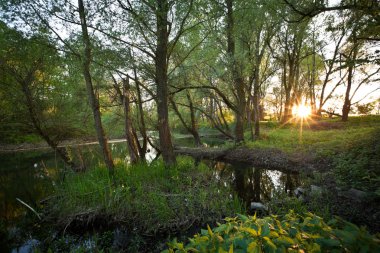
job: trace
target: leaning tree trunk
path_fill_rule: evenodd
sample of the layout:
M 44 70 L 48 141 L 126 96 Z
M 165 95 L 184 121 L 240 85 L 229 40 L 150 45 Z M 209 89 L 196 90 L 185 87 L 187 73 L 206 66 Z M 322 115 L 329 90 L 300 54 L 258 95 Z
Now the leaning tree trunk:
M 84 7 L 83 0 L 78 0 L 78 9 L 80 18 L 82 33 L 84 48 L 84 53 L 82 63 L 82 69 L 85 80 L 87 92 L 88 97 L 93 114 L 98 141 L 103 154 L 104 161 L 110 173 L 113 173 L 114 169 L 114 165 L 111 153 L 109 149 L 107 140 L 105 136 L 104 130 L 102 125 L 99 101 L 96 96 L 94 90 L 92 79 L 90 72 L 91 57 L 91 45 L 89 37 L 88 32 Z
M 157 90 L 157 102 L 158 124 L 160 144 L 163 159 L 166 166 L 170 166 L 176 163 L 175 154 L 174 154 L 169 125 L 168 108 L 168 75 L 167 71 L 168 65 L 167 59 L 168 51 L 167 53 L 168 43 L 168 15 L 169 5 L 167 0 L 157 0 L 157 8 L 156 12 L 157 18 L 157 44 L 155 58 L 155 75 Z
M 65 164 L 66 164 L 75 171 L 79 171 L 84 169 L 84 166 L 82 167 L 75 164 L 69 156 L 65 148 L 58 147 L 58 143 L 50 138 L 50 136 L 44 132 L 42 125 L 38 116 L 35 108 L 35 104 L 33 101 L 32 94 L 29 87 L 34 77 L 35 71 L 32 71 L 25 80 L 21 81 L 22 90 L 26 99 L 26 103 L 33 126 L 37 132 L 55 152 L 61 157 Z
M 123 81 L 123 103 L 124 107 L 125 127 L 125 133 L 127 141 L 128 148 L 129 154 L 131 161 L 131 163 L 137 163 L 139 160 L 139 153 L 137 140 L 135 137 L 131 119 L 130 114 L 130 88 L 129 79 L 127 76 Z
M 141 92 L 140 88 L 140 84 L 138 80 L 136 69 L 135 67 L 134 69 L 134 74 L 136 87 L 137 95 L 137 103 L 139 118 L 139 130 L 142 137 L 142 145 L 138 144 L 139 148 L 140 160 L 145 162 L 146 158 L 145 158 L 147 151 L 148 137 L 147 135 L 145 121 L 144 117 L 143 104 Z

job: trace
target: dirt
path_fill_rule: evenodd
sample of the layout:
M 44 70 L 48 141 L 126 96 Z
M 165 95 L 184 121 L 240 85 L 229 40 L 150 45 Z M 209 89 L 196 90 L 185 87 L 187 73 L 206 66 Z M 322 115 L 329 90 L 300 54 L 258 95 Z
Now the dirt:
M 228 162 L 231 163 L 245 163 L 262 168 L 269 169 L 295 171 L 311 172 L 317 170 L 324 170 L 329 166 L 329 162 L 318 159 L 313 156 L 302 153 L 297 153 L 290 155 L 278 149 L 273 148 L 267 149 L 262 149 L 242 147 L 235 148 L 176 148 L 174 153 L 181 155 L 186 155 L 191 156 L 198 160 L 205 159 L 210 159 Z

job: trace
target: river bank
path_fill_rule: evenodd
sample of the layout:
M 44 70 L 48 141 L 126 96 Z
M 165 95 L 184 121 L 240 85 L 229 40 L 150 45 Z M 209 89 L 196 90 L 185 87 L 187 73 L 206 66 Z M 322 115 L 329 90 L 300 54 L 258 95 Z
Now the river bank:
M 126 148 L 121 139 L 112 143 L 115 161 L 118 165 L 116 180 L 110 178 L 97 159 L 89 163 L 87 172 L 75 173 L 66 170 L 63 175 L 54 180 L 54 191 L 39 205 L 32 205 L 43 218 L 40 222 L 31 211 L 18 203 L 18 212 L 24 211 L 32 221 L 25 226 L 33 229 L 33 233 L 25 235 L 19 238 L 30 238 L 37 230 L 41 233 L 35 237 L 43 244 L 42 248 L 67 251 L 73 250 L 72 245 L 86 251 L 88 242 L 97 249 L 108 249 L 113 248 L 135 252 L 158 252 L 166 247 L 166 242 L 176 237 L 184 239 L 208 225 L 214 225 L 227 216 L 233 216 L 237 213 L 251 213 L 255 211 L 249 209 L 251 202 L 260 203 L 267 208 L 260 211 L 258 215 L 263 216 L 270 214 L 283 215 L 292 209 L 299 213 L 313 212 L 329 221 L 335 214 L 360 226 L 365 226 L 373 233 L 379 232 L 379 222 L 380 206 L 378 190 L 380 141 L 379 121 L 355 122 L 344 125 L 339 122 L 332 122 L 326 127 L 304 129 L 301 141 L 298 126 L 279 127 L 264 125 L 262 138 L 253 142 L 248 141 L 243 145 L 235 147 L 229 142 L 216 148 L 193 148 L 176 146 L 176 154 L 191 156 L 195 159 L 179 157 L 179 164 L 172 170 L 165 170 L 160 162 L 149 165 L 130 167 L 125 164 Z M 50 163 L 46 163 L 46 153 L 41 156 L 28 158 L 26 171 L 31 172 L 40 168 L 43 174 L 33 172 L 24 178 L 49 178 L 55 165 L 55 171 L 60 171 L 52 153 Z M 95 157 L 99 151 L 90 150 L 82 155 L 87 158 Z M 23 160 L 22 156 L 18 154 L 14 159 Z M 21 239 L 17 243 L 23 244 Z

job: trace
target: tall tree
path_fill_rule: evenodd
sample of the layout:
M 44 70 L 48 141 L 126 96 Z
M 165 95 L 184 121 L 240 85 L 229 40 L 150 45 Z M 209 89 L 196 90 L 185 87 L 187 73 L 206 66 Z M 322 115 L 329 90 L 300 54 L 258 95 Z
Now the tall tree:
M 226 18 L 226 25 L 227 47 L 227 55 L 229 59 L 229 68 L 231 73 L 234 86 L 236 102 L 235 110 L 235 141 L 238 143 L 244 141 L 244 127 L 245 123 L 246 101 L 246 93 L 244 80 L 241 71 L 241 66 L 236 56 L 235 39 L 235 35 L 234 12 L 234 8 L 233 4 L 234 0 L 226 0 L 225 4 L 227 9 Z
M 94 122 L 99 144 L 102 151 L 103 157 L 106 165 L 111 174 L 113 173 L 114 165 L 112 157 L 104 131 L 101 118 L 100 106 L 99 101 L 96 95 L 94 90 L 90 68 L 92 59 L 91 50 L 91 44 L 89 36 L 88 31 L 85 8 L 83 0 L 78 0 L 78 11 L 80 19 L 82 34 L 84 49 L 82 63 L 82 69 L 87 89 L 87 93 L 91 108 L 93 112 Z
M 160 144 L 162 155 L 166 165 L 173 165 L 175 162 L 175 156 L 174 154 L 169 125 L 168 106 L 169 91 L 168 82 L 168 45 L 169 39 L 168 22 L 169 4 L 167 0 L 157 0 L 156 19 L 156 27 L 157 35 L 155 55 L 155 79 L 157 87 L 157 102 L 158 124 Z

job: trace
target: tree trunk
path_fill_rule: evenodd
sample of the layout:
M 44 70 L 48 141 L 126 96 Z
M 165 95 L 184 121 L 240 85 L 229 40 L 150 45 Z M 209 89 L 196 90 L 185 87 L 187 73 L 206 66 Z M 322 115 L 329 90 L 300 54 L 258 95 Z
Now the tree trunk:
M 291 60 L 289 60 L 289 73 L 287 83 L 286 81 L 284 85 L 285 91 L 285 102 L 284 115 L 283 122 L 285 123 L 289 121 L 292 117 L 292 101 L 291 92 L 294 85 L 295 71 L 294 66 L 294 62 Z
M 83 170 L 85 168 L 76 165 L 70 158 L 65 148 L 58 147 L 58 143 L 50 138 L 42 129 L 42 125 L 37 115 L 31 92 L 29 87 L 33 81 L 34 77 L 35 71 L 32 71 L 25 80 L 21 83 L 22 89 L 26 99 L 26 103 L 33 126 L 37 132 L 55 152 L 57 152 L 64 162 L 66 164 L 70 167 L 75 171 Z
M 127 142 L 129 154 L 131 161 L 131 163 L 136 163 L 139 161 L 138 140 L 139 139 L 135 138 L 134 132 L 132 124 L 132 121 L 130 117 L 130 88 L 129 79 L 127 76 L 123 81 L 123 103 L 124 107 L 125 127 L 125 134 Z
M 188 125 L 182 116 L 175 102 L 171 97 L 170 100 L 174 111 L 180 120 L 183 126 L 186 128 L 187 132 L 188 132 L 193 135 L 194 141 L 196 146 L 201 146 L 201 142 L 200 137 L 197 130 L 196 125 L 194 113 L 194 108 L 191 100 L 188 97 L 190 103 L 188 107 L 189 107 L 191 116 L 191 127 Z
M 191 127 L 192 131 L 191 132 L 194 138 L 195 144 L 197 146 L 201 146 L 202 144 L 198 131 L 198 126 L 197 121 L 195 116 L 195 112 L 192 99 L 190 94 L 191 93 L 187 92 L 187 97 L 189 104 L 191 120 Z
M 347 83 L 347 88 L 346 90 L 344 104 L 342 110 L 342 121 L 346 122 L 347 120 L 348 122 L 348 113 L 349 115 L 351 105 L 350 92 L 352 85 L 353 72 L 355 68 L 355 64 L 357 53 L 357 44 L 356 35 L 356 31 L 354 28 L 353 35 L 353 48 L 351 52 L 350 57 L 351 58 L 347 59 L 349 62 L 348 72 Z
M 143 109 L 142 102 L 142 98 L 141 93 L 140 84 L 138 80 L 136 68 L 134 68 L 134 74 L 136 86 L 137 96 L 137 103 L 139 115 L 139 121 L 140 119 L 139 126 L 139 130 L 142 137 L 142 147 L 138 142 L 140 158 L 143 161 L 145 161 L 146 152 L 147 152 L 148 137 L 147 135 Z
M 104 160 L 107 168 L 111 174 L 114 170 L 114 166 L 111 153 L 109 149 L 107 141 L 102 124 L 101 119 L 100 107 L 98 99 L 95 94 L 93 86 L 92 79 L 90 72 L 91 54 L 91 46 L 89 37 L 88 33 L 84 7 L 83 0 L 78 0 L 78 9 L 80 18 L 84 48 L 84 53 L 82 63 L 83 73 L 85 80 L 87 91 L 88 97 L 93 114 L 95 125 L 95 127 L 100 147 L 102 151 Z
M 256 139 L 259 138 L 260 134 L 260 127 L 259 123 L 260 121 L 259 98 L 260 86 L 258 78 L 260 78 L 257 76 L 257 79 L 255 76 L 254 92 L 253 97 L 253 101 L 254 119 L 254 136 Z M 255 70 L 256 74 L 255 75 L 258 75 L 259 70 Z
M 352 84 L 352 80 L 353 66 L 350 65 L 348 69 L 348 73 L 347 86 L 345 96 L 344 104 L 342 110 L 342 121 L 346 122 L 347 120 L 348 122 L 348 116 L 350 109 L 351 105 L 350 96 L 350 92 Z
M 174 155 L 169 125 L 168 110 L 168 80 L 167 71 L 168 65 L 167 58 L 168 54 L 167 50 L 168 46 L 168 20 L 167 22 L 169 8 L 167 0 L 157 0 L 157 8 L 156 12 L 157 20 L 157 44 L 155 58 L 155 76 L 157 88 L 157 102 L 158 124 L 160 144 L 160 149 L 166 166 L 170 166 L 176 164 L 175 153 Z
M 291 103 L 290 90 L 286 89 L 285 90 L 285 97 L 284 112 L 283 121 L 284 123 L 288 122 L 291 118 L 292 114 Z
M 233 0 L 226 0 L 227 12 L 227 52 L 230 59 L 230 69 L 232 73 L 234 87 L 237 96 L 236 99 L 235 118 L 235 139 L 236 143 L 244 142 L 244 133 L 245 113 L 246 103 L 245 98 L 244 81 L 239 71 L 237 62 L 235 58 L 235 51 L 234 30 L 233 7 Z
M 261 56 L 259 48 L 260 42 L 260 38 L 261 32 L 258 32 L 256 38 L 255 59 L 254 83 L 253 100 L 254 120 L 254 130 L 255 128 L 254 136 L 256 139 L 259 138 L 260 134 L 260 123 L 259 125 L 260 119 L 260 70 Z

